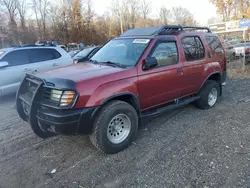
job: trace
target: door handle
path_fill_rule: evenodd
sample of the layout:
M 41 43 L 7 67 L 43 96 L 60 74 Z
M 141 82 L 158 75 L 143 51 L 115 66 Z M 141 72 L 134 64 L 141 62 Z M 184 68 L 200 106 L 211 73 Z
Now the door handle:
M 54 62 L 53 67 L 57 67 L 59 65 L 55 63 Z
M 184 69 L 180 68 L 178 69 L 177 70 L 178 74 L 179 73 L 183 72 L 183 70 Z

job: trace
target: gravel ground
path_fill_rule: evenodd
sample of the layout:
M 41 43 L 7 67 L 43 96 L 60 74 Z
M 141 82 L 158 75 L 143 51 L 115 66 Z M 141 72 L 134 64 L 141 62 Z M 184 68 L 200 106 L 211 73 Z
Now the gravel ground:
M 202 188 L 218 187 L 227 188 L 250 188 L 250 173 L 249 169 L 250 161 L 250 112 L 250 92 L 249 88 L 250 79 L 240 80 L 228 80 L 221 100 L 215 108 L 205 111 L 201 111 L 190 105 L 170 113 L 165 114 L 141 126 L 137 139 L 133 145 L 124 151 L 114 155 L 108 155 L 102 154 L 95 150 L 86 136 L 68 137 L 56 137 L 45 140 L 40 139 L 34 135 L 29 126 L 18 117 L 15 109 L 13 97 L 5 98 L 0 101 L 0 188 L 17 188 L 21 187 L 30 188 L 88 188 L 95 187 L 99 188 L 114 187 L 133 187 Z M 54 175 L 50 173 L 53 169 L 57 169 Z

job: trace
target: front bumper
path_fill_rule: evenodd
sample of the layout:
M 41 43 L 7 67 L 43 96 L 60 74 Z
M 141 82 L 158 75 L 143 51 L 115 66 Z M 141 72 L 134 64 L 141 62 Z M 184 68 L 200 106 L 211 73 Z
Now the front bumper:
M 81 109 L 61 110 L 53 109 L 46 107 L 42 106 L 37 112 L 36 118 L 37 118 L 38 123 L 41 127 L 43 129 L 52 132 L 65 135 L 85 134 L 89 134 L 92 130 L 94 113 L 97 111 L 98 107 L 85 108 Z
M 92 131 L 94 115 L 98 111 L 99 107 L 98 106 L 89 108 L 75 109 L 62 109 L 57 106 L 48 105 L 46 102 L 45 104 L 43 99 L 44 85 L 45 85 L 44 81 L 34 76 L 29 76 L 29 75 L 25 77 L 18 90 L 16 98 L 16 105 L 17 111 L 20 117 L 25 121 L 29 122 L 33 130 L 38 128 L 44 131 L 54 132 L 55 133 L 67 135 L 84 134 L 88 134 Z

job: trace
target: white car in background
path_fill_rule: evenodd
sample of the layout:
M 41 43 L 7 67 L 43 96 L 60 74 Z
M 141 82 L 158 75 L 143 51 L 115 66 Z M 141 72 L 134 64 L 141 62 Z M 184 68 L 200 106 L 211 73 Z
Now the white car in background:
M 244 43 L 240 43 L 233 46 L 233 55 L 236 57 L 242 57 L 245 53 L 245 44 Z M 250 47 L 250 43 L 246 43 L 246 48 Z
M 63 49 L 59 47 L 42 47 L 37 46 L 33 47 L 19 47 L 0 49 L 0 96 L 9 94 L 14 93 L 18 90 L 19 85 L 26 73 L 31 73 L 47 71 L 53 69 L 64 66 L 72 65 L 73 61 L 69 54 Z

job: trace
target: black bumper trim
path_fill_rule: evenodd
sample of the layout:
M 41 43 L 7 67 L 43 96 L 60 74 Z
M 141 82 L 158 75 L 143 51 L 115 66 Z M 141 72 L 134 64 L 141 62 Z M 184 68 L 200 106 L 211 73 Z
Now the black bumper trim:
M 225 83 L 227 78 L 227 72 L 225 71 L 221 73 L 221 84 Z
M 67 135 L 85 134 L 89 134 L 92 130 L 93 125 L 93 121 L 94 115 L 97 110 L 100 107 L 95 107 L 79 109 L 63 110 L 59 110 L 48 108 L 42 107 L 38 112 L 36 116 L 37 119 L 41 127 L 45 130 L 46 130 L 60 134 Z

